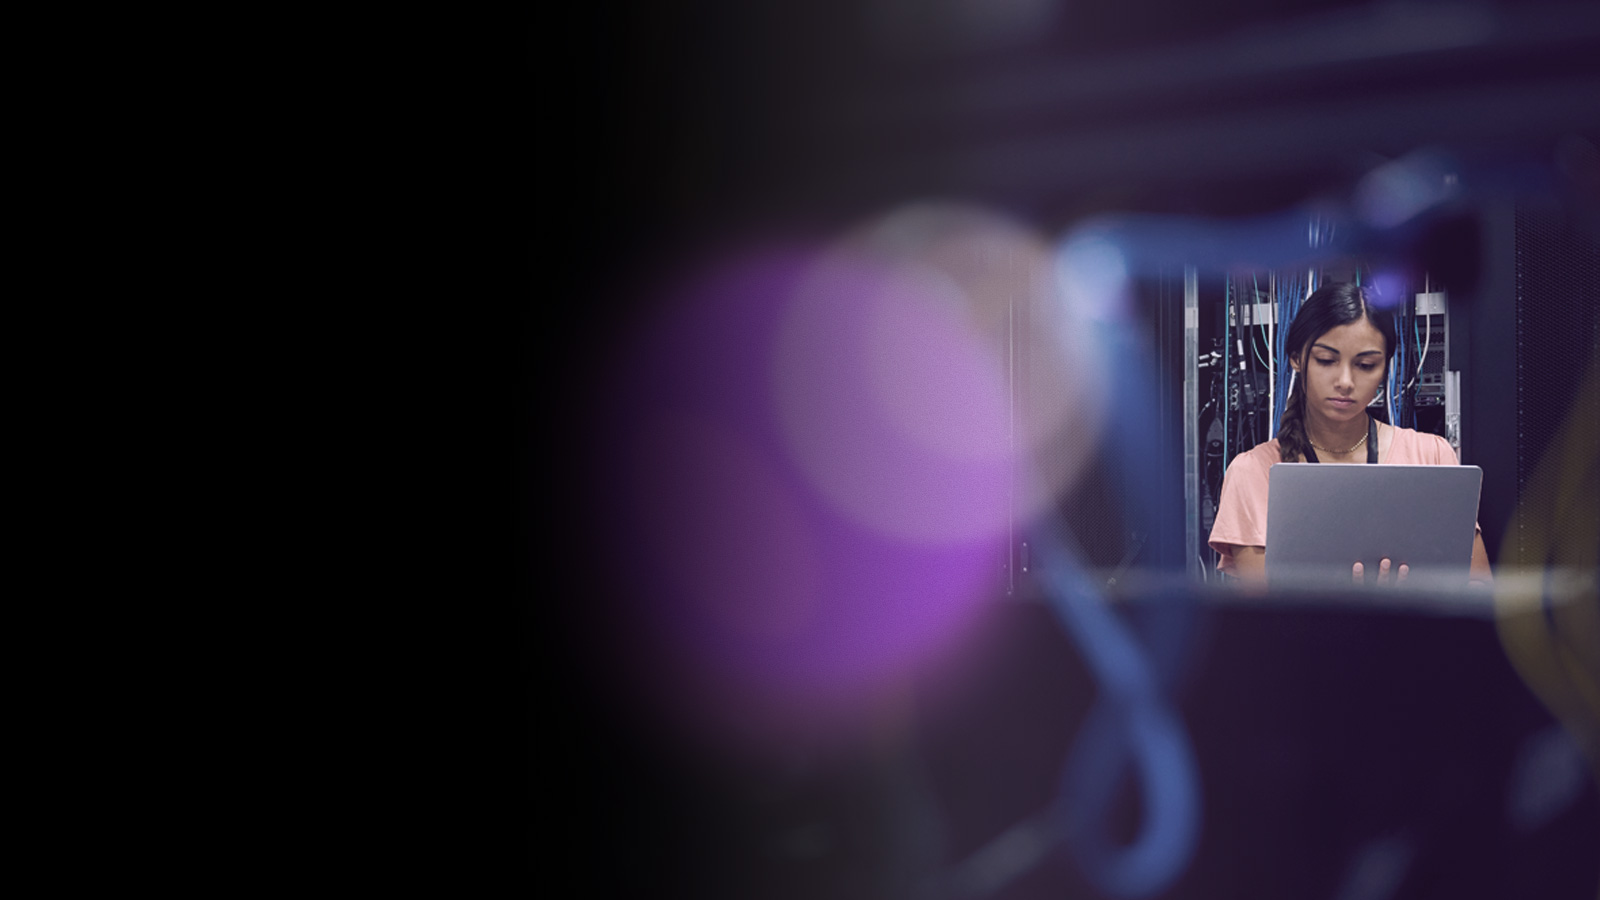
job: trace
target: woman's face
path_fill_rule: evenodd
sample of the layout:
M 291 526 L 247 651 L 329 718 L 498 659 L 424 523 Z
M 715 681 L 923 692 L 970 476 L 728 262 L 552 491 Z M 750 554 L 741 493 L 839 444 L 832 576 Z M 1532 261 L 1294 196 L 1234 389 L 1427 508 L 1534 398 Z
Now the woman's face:
M 1292 364 L 1304 382 L 1308 414 L 1335 422 L 1349 421 L 1363 414 L 1367 406 L 1375 397 L 1384 377 L 1386 357 L 1382 333 L 1364 317 L 1353 322 L 1332 329 L 1312 341 L 1302 359 Z

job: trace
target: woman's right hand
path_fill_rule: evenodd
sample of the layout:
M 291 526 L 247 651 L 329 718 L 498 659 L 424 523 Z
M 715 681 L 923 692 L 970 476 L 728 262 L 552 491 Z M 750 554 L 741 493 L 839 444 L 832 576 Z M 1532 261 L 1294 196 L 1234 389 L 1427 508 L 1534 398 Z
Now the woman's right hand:
M 1404 582 L 1409 572 L 1409 566 L 1405 564 L 1399 565 L 1397 570 L 1392 572 L 1392 560 L 1386 557 L 1381 560 L 1375 586 L 1385 587 Z M 1352 571 L 1354 585 L 1358 587 L 1365 586 L 1363 562 L 1358 561 L 1353 564 Z

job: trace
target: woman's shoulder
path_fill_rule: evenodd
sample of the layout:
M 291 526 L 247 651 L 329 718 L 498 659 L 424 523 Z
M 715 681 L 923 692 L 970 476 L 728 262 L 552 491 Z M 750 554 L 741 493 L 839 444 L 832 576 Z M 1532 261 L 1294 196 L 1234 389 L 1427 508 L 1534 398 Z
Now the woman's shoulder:
M 1235 466 L 1240 462 L 1246 462 L 1255 467 L 1265 469 L 1281 461 L 1281 451 L 1279 441 L 1274 438 L 1238 455 L 1234 462 Z
M 1264 496 L 1269 477 L 1269 468 L 1280 460 L 1278 442 L 1274 439 L 1237 454 L 1228 465 L 1224 479 L 1224 496 Z
M 1453 448 L 1445 438 L 1439 435 L 1402 427 L 1394 427 L 1394 434 L 1391 440 L 1391 454 L 1395 462 L 1404 462 L 1428 464 L 1455 464 L 1457 460 Z

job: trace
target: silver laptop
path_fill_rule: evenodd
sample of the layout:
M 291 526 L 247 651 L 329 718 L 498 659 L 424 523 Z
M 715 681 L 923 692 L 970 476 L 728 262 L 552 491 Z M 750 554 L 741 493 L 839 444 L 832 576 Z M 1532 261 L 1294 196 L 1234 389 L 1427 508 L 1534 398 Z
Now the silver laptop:
M 1464 466 L 1279 463 L 1269 469 L 1269 497 L 1265 561 L 1270 586 L 1320 587 L 1352 585 L 1352 564 L 1362 561 L 1369 584 L 1375 580 L 1382 557 L 1410 566 L 1407 585 L 1432 590 L 1464 587 L 1468 582 L 1482 476 L 1480 467 Z

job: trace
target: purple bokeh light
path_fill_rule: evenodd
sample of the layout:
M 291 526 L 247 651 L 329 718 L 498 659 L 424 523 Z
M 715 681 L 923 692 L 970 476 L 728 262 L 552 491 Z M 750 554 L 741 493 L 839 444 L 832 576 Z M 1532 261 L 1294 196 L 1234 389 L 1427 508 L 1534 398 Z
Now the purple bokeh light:
M 625 550 L 628 604 L 649 650 L 632 661 L 639 682 L 689 719 L 752 736 L 822 729 L 860 714 L 883 689 L 955 642 L 1001 583 L 1014 459 L 1008 443 L 1004 385 L 997 362 L 963 325 L 958 306 L 936 284 L 869 260 L 801 247 L 745 255 L 690 284 L 625 354 L 612 395 L 604 465 L 614 537 Z
M 898 208 L 825 242 L 728 249 L 652 294 L 658 303 L 618 346 L 594 439 L 595 502 L 617 562 L 605 576 L 622 592 L 616 615 L 607 614 L 614 653 L 607 657 L 656 709 L 700 739 L 736 745 L 859 738 L 872 731 L 907 679 L 963 657 L 986 606 L 1003 595 L 1012 535 L 1049 509 L 1087 465 L 1103 425 L 1105 392 L 1098 348 L 1088 345 L 1082 312 L 1063 302 L 1055 255 L 1033 230 L 989 211 L 955 204 L 924 203 Z

